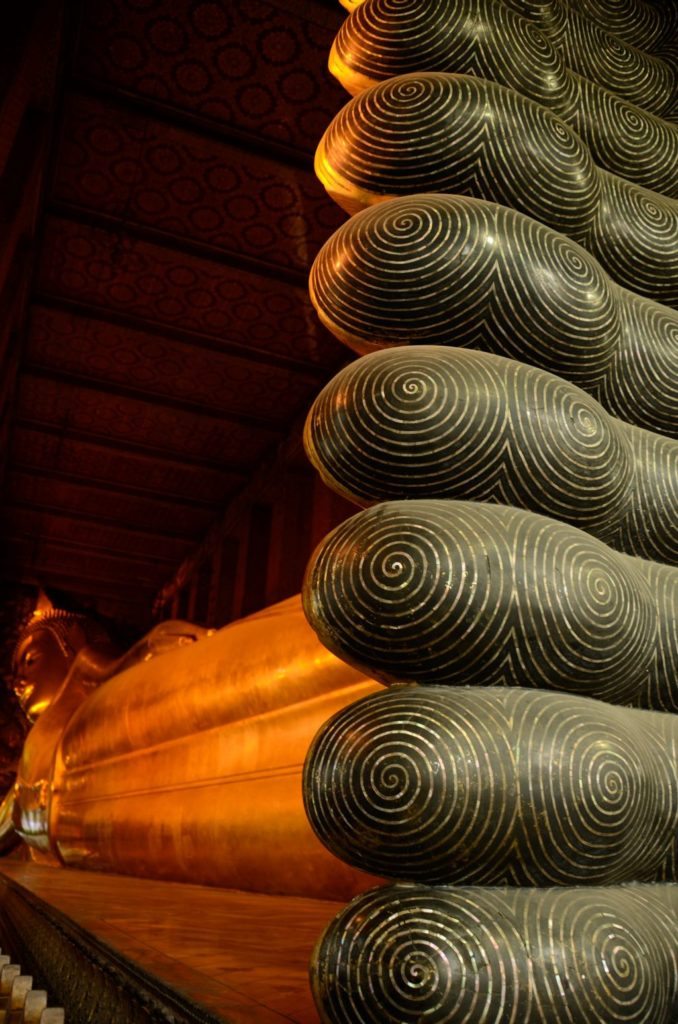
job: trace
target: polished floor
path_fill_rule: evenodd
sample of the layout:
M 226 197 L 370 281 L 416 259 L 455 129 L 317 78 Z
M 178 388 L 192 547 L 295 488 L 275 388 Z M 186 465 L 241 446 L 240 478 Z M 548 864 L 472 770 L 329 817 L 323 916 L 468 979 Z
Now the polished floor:
M 294 897 L 267 896 L 182 884 L 153 881 L 4 861 L 0 871 L 23 886 L 168 985 L 231 1024 L 278 1024 L 282 1021 L 315 1024 L 319 1021 L 308 985 L 308 966 L 313 946 L 327 922 L 341 909 L 342 904 Z

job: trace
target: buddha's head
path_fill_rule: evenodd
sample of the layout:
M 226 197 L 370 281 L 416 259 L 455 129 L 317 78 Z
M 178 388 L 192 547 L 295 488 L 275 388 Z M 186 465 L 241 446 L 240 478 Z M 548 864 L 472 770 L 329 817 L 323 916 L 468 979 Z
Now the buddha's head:
M 13 689 L 23 710 L 30 721 L 34 721 L 52 702 L 61 688 L 79 651 L 93 642 L 106 639 L 105 634 L 99 625 L 85 615 L 59 609 L 44 602 L 35 611 L 20 633 L 13 655 Z

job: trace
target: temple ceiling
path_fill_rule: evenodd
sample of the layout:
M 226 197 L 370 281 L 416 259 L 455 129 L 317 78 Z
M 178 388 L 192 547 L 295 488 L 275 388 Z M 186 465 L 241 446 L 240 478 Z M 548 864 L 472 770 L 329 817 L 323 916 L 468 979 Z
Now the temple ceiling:
M 61 66 L 54 78 L 53 118 L 34 233 L 30 285 L 20 324 L 21 355 L 11 404 L 0 512 L 6 541 L 5 574 L 22 582 L 37 579 L 96 600 L 147 606 L 233 496 L 243 488 L 346 356 L 317 321 L 306 291 L 308 268 L 322 243 L 344 218 L 313 177 L 312 162 L 316 142 L 345 97 L 326 69 L 327 53 L 343 15 L 336 0 L 251 0 L 246 4 L 192 0 L 108 0 L 97 4 L 65 5 Z

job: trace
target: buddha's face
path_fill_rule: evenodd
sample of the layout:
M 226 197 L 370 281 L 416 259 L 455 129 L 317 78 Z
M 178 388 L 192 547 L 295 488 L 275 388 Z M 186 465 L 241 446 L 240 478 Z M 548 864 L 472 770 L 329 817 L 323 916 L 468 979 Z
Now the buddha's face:
M 55 697 L 65 679 L 73 659 L 64 650 L 57 637 L 50 628 L 32 630 L 20 643 L 16 651 L 15 666 L 17 680 L 14 685 L 14 691 L 27 717 L 33 721 L 48 707 Z

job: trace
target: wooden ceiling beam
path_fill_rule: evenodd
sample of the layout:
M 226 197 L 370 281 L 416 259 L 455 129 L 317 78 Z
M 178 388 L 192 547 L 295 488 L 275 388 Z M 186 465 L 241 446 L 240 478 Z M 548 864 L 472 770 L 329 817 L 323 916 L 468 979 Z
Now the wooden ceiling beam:
M 70 220 L 88 227 L 100 228 L 170 249 L 176 252 L 241 268 L 253 274 L 301 289 L 308 288 L 308 271 L 272 263 L 243 253 L 229 250 L 162 229 L 131 221 L 126 217 L 109 214 L 97 209 L 61 199 L 51 199 L 46 206 L 46 214 Z
M 37 466 L 19 460 L 9 461 L 8 472 L 17 471 L 44 479 L 83 485 L 100 491 L 140 498 L 149 501 L 206 509 L 216 511 L 219 507 L 218 503 L 182 494 L 159 492 L 155 489 L 148 489 L 64 471 L 56 468 Z
M 33 508 L 13 508 L 4 507 L 0 513 L 0 527 L 10 536 L 35 537 L 40 523 L 44 526 L 44 539 L 71 541 L 71 536 L 77 538 L 73 542 L 92 548 L 91 534 L 95 534 L 97 546 L 102 536 L 107 537 L 105 548 L 111 554 L 118 552 L 132 554 L 137 551 L 153 560 L 168 561 L 176 565 L 191 548 L 192 542 L 186 538 L 176 539 L 118 526 L 111 526 L 97 522 L 91 525 L 77 512 L 64 511 L 55 515 Z M 63 535 L 59 532 L 60 527 L 64 530 Z
M 86 543 L 49 536 L 40 538 L 41 549 L 52 548 L 57 548 L 84 554 L 95 559 L 99 555 L 112 558 L 121 563 L 136 563 L 150 567 L 157 566 L 159 570 L 166 566 L 176 566 L 176 560 L 171 556 L 152 555 L 148 554 L 144 555 L 119 549 L 113 549 L 107 546 L 95 546 Z M 6 548 L 10 548 L 15 543 L 25 543 L 36 539 L 27 534 L 15 532 L 9 532 L 4 541 Z
M 128 579 L 147 592 L 151 589 L 157 577 L 162 578 L 162 571 L 155 567 L 133 565 L 121 562 L 117 559 L 107 558 L 108 565 L 102 562 L 95 562 L 83 553 L 62 555 L 73 562 L 68 564 L 57 563 L 50 565 L 43 553 L 36 562 L 32 562 L 25 552 L 14 560 L 10 557 L 7 561 L 7 574 L 25 568 L 26 573 L 32 573 L 35 579 L 49 579 L 52 574 L 67 574 L 77 578 L 82 572 L 82 580 L 90 584 L 95 583 L 102 587 L 102 593 L 109 593 L 109 586 L 116 583 L 126 583 Z
M 236 474 L 246 480 L 252 470 L 252 465 L 240 463 L 226 463 L 222 461 L 177 454 L 174 450 L 168 451 L 138 442 L 123 441 L 109 436 L 25 417 L 17 417 L 13 424 L 18 428 L 34 431 L 52 436 L 57 435 L 67 440 L 97 446 L 109 451 L 145 459 L 179 469 L 202 469 L 231 475 Z
M 99 525 L 103 524 L 153 539 L 166 538 L 196 544 L 196 538 L 193 531 L 185 531 L 169 530 L 160 527 L 151 529 L 147 529 L 135 523 L 102 514 L 95 514 L 85 513 L 70 506 L 59 506 L 52 505 L 45 501 L 25 501 L 18 499 L 11 498 L 3 503 L 3 510 L 24 510 L 35 513 L 45 513 L 56 517 L 64 516 L 94 525 Z
M 85 573 L 71 574 L 61 571 L 48 571 L 38 576 L 35 572 L 24 566 L 3 565 L 0 568 L 0 578 L 14 583 L 33 585 L 37 583 L 47 587 L 54 586 L 78 597 L 97 598 L 120 598 L 136 605 L 148 606 L 150 616 L 153 589 L 145 584 L 135 581 L 128 584 L 123 581 L 106 579 Z
M 117 397 L 132 399 L 144 402 L 148 405 L 185 412 L 205 418 L 252 428 L 281 437 L 285 434 L 286 423 L 280 419 L 236 413 L 205 406 L 199 402 L 176 398 L 131 385 L 123 384 L 29 362 L 22 365 L 21 372 L 23 377 L 32 377 Z
M 101 323 L 138 331 L 176 341 L 185 345 L 250 362 L 265 367 L 279 368 L 316 382 L 324 381 L 328 375 L 328 370 L 304 361 L 277 355 L 262 349 L 252 348 L 195 331 L 153 320 L 137 315 L 115 310 L 109 307 L 95 305 L 51 293 L 37 291 L 32 297 L 31 305 L 67 313 Z
M 203 115 L 187 108 L 129 90 L 123 87 L 73 74 L 66 83 L 68 90 L 86 98 L 91 98 L 117 106 L 120 111 L 131 112 L 173 128 L 178 128 L 238 149 L 243 152 L 266 158 L 276 163 L 313 175 L 313 148 L 306 150 L 252 133 L 223 121 Z

